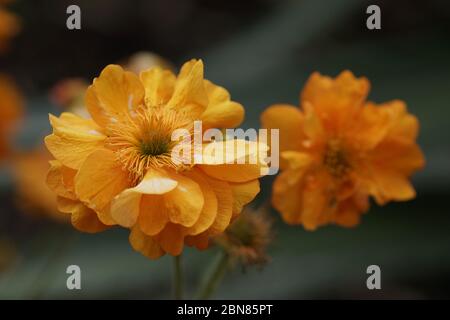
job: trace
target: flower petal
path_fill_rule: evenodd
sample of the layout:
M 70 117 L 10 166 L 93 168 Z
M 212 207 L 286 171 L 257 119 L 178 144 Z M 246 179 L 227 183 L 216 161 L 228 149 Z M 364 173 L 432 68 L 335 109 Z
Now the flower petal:
M 232 182 L 244 182 L 256 179 L 268 173 L 267 163 L 265 160 L 268 148 L 266 144 L 243 140 L 236 139 L 217 142 L 213 142 L 207 145 L 204 149 L 202 163 L 197 166 L 211 177 L 222 180 Z
M 180 255 L 183 249 L 184 243 L 184 237 L 185 235 L 182 226 L 172 223 L 168 223 L 164 229 L 158 235 L 154 237 L 164 251 L 174 256 Z
M 300 129 L 303 125 L 304 117 L 299 108 L 291 105 L 283 104 L 277 104 L 271 106 L 264 111 L 261 116 L 261 124 L 263 128 L 270 129 L 279 129 L 279 151 L 294 150 L 300 150 L 302 141 L 305 137 Z
M 197 183 L 200 187 L 203 194 L 204 200 L 204 204 L 202 210 L 198 219 L 196 223 L 191 227 L 187 229 L 187 234 L 191 235 L 195 235 L 200 233 L 206 230 L 212 225 L 215 220 L 217 214 L 218 208 L 218 200 L 212 188 L 204 174 L 204 173 L 199 170 L 192 170 L 186 173 L 186 175 Z
M 142 195 L 140 206 L 140 211 L 138 219 L 138 223 L 140 228 L 142 232 L 149 236 L 153 236 L 161 232 L 166 225 L 169 221 L 169 217 L 164 201 L 163 197 L 158 195 Z
M 330 178 L 325 172 L 320 172 L 305 179 L 301 194 L 302 202 L 301 217 L 302 225 L 308 230 L 314 230 L 319 226 L 330 222 L 329 218 L 334 213 L 336 206 L 331 198 L 333 196 L 333 192 L 329 192 L 328 189 L 331 184 Z
M 301 176 L 292 170 L 285 170 L 278 175 L 274 181 L 272 195 L 272 205 L 280 212 L 283 219 L 286 223 L 293 224 L 301 224 L 301 215 L 302 203 L 301 199 L 302 181 L 298 178 Z M 292 179 L 292 176 L 296 176 L 298 179 Z
M 240 104 L 230 100 L 230 95 L 225 88 L 218 86 L 207 80 L 204 80 L 204 84 L 209 102 L 208 106 L 201 116 L 203 129 L 214 128 L 233 128 L 239 125 L 244 120 L 244 108 Z
M 75 189 L 77 196 L 91 208 L 98 212 L 103 210 L 110 202 L 114 197 L 125 189 L 130 186 L 129 178 L 126 172 L 122 170 L 121 166 L 115 159 L 115 155 L 112 151 L 105 149 L 99 149 L 88 156 L 75 177 Z
M 361 215 L 367 211 L 369 207 L 369 200 L 367 195 L 363 194 L 355 194 L 354 196 L 346 200 L 339 203 L 338 207 L 334 221 L 338 225 L 346 227 L 351 227 L 355 226 L 359 223 L 361 219 Z
M 124 71 L 119 65 L 107 65 L 103 70 L 98 78 L 94 79 L 93 84 L 88 88 L 85 102 L 88 110 L 92 117 L 100 126 L 105 127 L 112 122 L 116 122 L 120 119 L 126 118 L 136 107 L 143 103 L 144 95 L 144 89 L 138 77 L 133 72 Z
M 141 202 L 143 194 L 150 195 L 160 195 L 172 191 L 178 185 L 177 181 L 169 177 L 165 171 L 161 169 L 149 169 L 140 183 L 135 187 L 125 190 L 115 197 L 111 205 L 111 215 L 114 220 L 123 227 L 132 227 L 136 222 L 140 213 L 142 206 Z M 153 221 L 149 213 L 151 210 L 147 207 L 144 211 L 147 221 Z M 147 232 L 143 229 L 144 232 L 150 235 L 156 234 L 151 231 Z M 149 230 L 153 227 L 146 224 L 146 229 Z M 147 205 L 152 206 L 151 201 L 146 201 Z M 155 205 L 163 205 L 158 202 L 153 203 Z M 147 196 L 147 200 L 152 199 Z M 159 208 L 162 210 L 166 208 Z
M 138 251 L 145 256 L 151 259 L 157 259 L 164 255 L 165 253 L 161 248 L 159 244 L 151 237 L 146 235 L 142 232 L 138 226 L 134 226 L 131 230 L 129 237 L 129 241 L 134 250 Z
M 72 213 L 76 208 L 80 202 L 80 201 L 66 198 L 59 196 L 57 196 L 57 210 L 63 213 Z
M 259 180 L 256 179 L 251 181 L 242 183 L 230 183 L 230 185 L 233 197 L 233 217 L 234 217 L 240 214 L 244 206 L 252 201 L 260 191 L 260 185 Z
M 62 162 L 66 166 L 73 169 L 78 169 L 89 154 L 98 148 L 103 146 L 106 137 L 98 130 L 99 128 L 92 120 L 84 119 L 69 113 L 64 113 L 58 118 L 51 115 L 49 117 L 54 133 L 45 138 L 45 144 L 54 157 Z
M 109 227 L 100 222 L 95 211 L 83 205 L 80 201 L 78 205 L 72 213 L 71 218 L 72 225 L 78 230 L 84 232 L 91 233 L 95 233 L 100 232 L 105 230 Z
M 134 191 L 145 194 L 164 194 L 171 191 L 177 187 L 178 181 L 174 178 L 167 174 L 167 172 L 162 169 L 149 169 L 141 182 L 137 186 L 133 188 Z
M 212 225 L 205 231 L 196 235 L 189 235 L 184 239 L 189 246 L 194 246 L 200 250 L 204 250 L 209 247 L 209 238 L 223 233 L 230 224 L 233 213 L 233 201 L 232 188 L 229 183 L 209 177 L 205 176 L 209 184 L 217 197 L 218 205 L 218 209 L 216 217 Z
M 197 119 L 205 110 L 208 105 L 208 100 L 203 81 L 203 62 L 200 60 L 194 60 L 194 59 L 184 64 L 177 78 L 173 95 L 167 105 L 178 110 L 184 110 L 193 119 Z
M 202 191 L 198 183 L 183 175 L 179 174 L 171 174 L 171 178 L 175 180 L 176 179 L 178 183 L 176 187 L 171 191 L 164 194 L 164 199 L 170 221 L 174 223 L 189 227 L 193 226 L 198 219 L 204 205 L 204 199 Z
M 206 232 L 210 235 L 214 235 L 222 233 L 228 226 L 230 222 L 232 216 L 233 206 L 233 200 L 232 189 L 229 183 L 206 176 L 204 176 L 208 182 L 215 194 L 218 202 L 217 214 L 213 223 Z
M 141 72 L 140 77 L 142 83 L 145 89 L 145 102 L 147 106 L 158 106 L 167 104 L 171 97 L 173 93 L 175 85 L 176 80 L 176 76 L 169 70 L 164 70 L 159 67 L 154 67 L 154 68 Z
M 140 206 L 142 194 L 134 191 L 133 189 L 127 189 L 123 191 L 112 200 L 111 205 L 110 212 L 111 216 L 116 223 L 124 227 L 132 227 L 136 222 L 140 212 Z
M 52 160 L 50 163 L 50 168 L 46 178 L 46 182 L 48 187 L 59 196 L 75 200 L 76 196 L 74 192 L 74 183 L 73 181 L 77 171 L 64 166 L 60 161 L 56 160 Z
M 343 71 L 334 79 L 320 74 L 316 72 L 311 75 L 306 84 L 301 94 L 301 104 L 303 107 L 305 103 L 309 103 L 314 107 L 315 111 L 323 123 L 327 131 L 337 132 L 343 126 L 352 121 L 352 117 L 357 110 L 361 107 L 368 94 L 370 87 L 369 81 L 365 77 L 357 78 L 349 71 Z
M 372 175 L 373 182 L 374 183 L 370 184 L 369 191 L 375 198 L 376 202 L 380 205 L 382 205 L 392 200 L 399 201 L 404 201 L 409 200 L 415 198 L 416 193 L 412 185 L 407 177 L 398 172 L 392 170 L 376 167 L 372 167 Z

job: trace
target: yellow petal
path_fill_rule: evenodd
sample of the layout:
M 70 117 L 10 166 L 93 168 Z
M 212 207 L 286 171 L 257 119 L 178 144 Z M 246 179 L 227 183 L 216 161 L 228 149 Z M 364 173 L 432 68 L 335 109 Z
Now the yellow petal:
M 293 180 L 292 175 L 299 177 L 294 170 L 285 170 L 278 175 L 274 181 L 272 195 L 272 204 L 281 214 L 284 221 L 289 224 L 301 224 L 301 217 L 302 203 L 301 198 L 302 184 L 300 179 Z
M 177 224 L 180 224 L 186 227 L 191 227 L 198 219 L 204 205 L 204 199 L 202 191 L 198 183 L 187 177 L 180 174 L 172 174 L 171 178 L 175 180 L 176 179 L 178 183 L 176 187 L 171 191 L 164 194 L 164 199 L 170 221 Z
M 168 104 L 168 106 L 185 111 L 191 118 L 196 119 L 204 112 L 208 104 L 208 100 L 203 81 L 203 64 L 201 60 L 192 60 L 185 63 L 181 69 L 176 81 L 174 92 Z
M 279 104 L 271 106 L 264 111 L 261 116 L 261 123 L 263 128 L 270 129 L 279 129 L 279 151 L 294 150 L 300 150 L 302 141 L 305 137 L 300 128 L 302 127 L 304 119 L 303 115 L 299 108 L 291 105 L 283 104 Z
M 382 205 L 389 201 L 393 200 L 398 201 L 404 201 L 409 200 L 415 198 L 416 194 L 414 189 L 412 185 L 409 181 L 407 177 L 398 172 L 386 169 L 375 167 L 372 168 L 373 172 L 373 183 L 369 191 L 375 198 L 378 204 Z
M 138 226 L 135 226 L 131 231 L 129 238 L 129 241 L 134 250 L 138 251 L 145 256 L 151 259 L 157 259 L 165 254 L 165 253 L 161 248 L 159 244 L 151 237 L 146 235 L 142 232 Z
M 45 144 L 54 157 L 60 161 L 66 166 L 73 169 L 79 169 L 79 168 L 88 155 L 98 148 L 103 146 L 106 137 L 98 130 L 99 128 L 91 120 L 79 118 L 80 117 L 67 113 L 63 113 L 60 118 L 50 115 L 50 121 L 55 132 L 45 138 Z
M 187 234 L 191 235 L 195 235 L 200 233 L 204 231 L 210 227 L 213 223 L 216 217 L 218 209 L 218 201 L 216 196 L 212 188 L 207 179 L 204 175 L 200 170 L 192 170 L 184 174 L 196 182 L 200 187 L 203 194 L 204 200 L 204 204 L 202 210 L 198 219 L 196 223 L 191 227 L 187 229 Z
M 120 163 L 116 162 L 115 155 L 112 151 L 105 149 L 99 149 L 88 156 L 75 177 L 75 189 L 77 196 L 91 208 L 98 212 L 103 210 L 110 202 L 114 197 L 128 187 L 130 183 L 127 173 L 121 169 Z
M 218 86 L 207 80 L 204 80 L 204 83 L 209 102 L 208 106 L 201 116 L 203 129 L 214 128 L 233 128 L 239 125 L 244 120 L 244 108 L 240 104 L 230 100 L 230 95 L 227 90 L 222 87 Z
M 381 108 L 372 103 L 367 103 L 361 110 L 360 112 L 346 131 L 347 140 L 357 149 L 362 150 L 371 150 L 386 137 L 392 122 L 390 112 L 385 108 Z
M 141 182 L 135 187 L 132 189 L 136 192 L 146 194 L 164 194 L 171 191 L 176 188 L 178 182 L 175 177 L 171 177 L 167 172 L 162 169 L 149 169 Z
M 75 200 L 76 196 L 74 190 L 73 180 L 76 173 L 76 170 L 71 169 L 62 165 L 62 163 L 57 160 L 51 160 L 50 163 L 50 168 L 46 178 L 46 182 L 48 187 L 59 196 Z
M 209 235 L 216 235 L 222 233 L 229 225 L 231 220 L 233 207 L 233 200 L 232 189 L 229 183 L 206 176 L 205 177 L 216 196 L 217 200 L 217 214 L 213 223 L 206 232 Z
M 142 194 L 134 191 L 133 189 L 128 189 L 123 191 L 112 200 L 111 205 L 110 212 L 111 216 L 116 223 L 124 227 L 132 227 L 136 222 L 139 215 L 140 209 L 141 198 Z
M 302 189 L 301 198 L 302 198 L 301 219 L 303 226 L 308 230 L 314 230 L 319 226 L 330 221 L 323 219 L 334 213 L 335 207 L 330 199 L 331 195 L 328 191 L 328 187 L 331 182 L 327 174 L 323 173 L 319 173 L 307 180 Z
M 140 228 L 142 232 L 149 236 L 153 236 L 161 232 L 166 225 L 169 221 L 169 217 L 164 201 L 163 197 L 158 195 L 142 195 L 140 206 L 140 211 L 138 219 L 138 223 Z
M 159 67 L 155 67 L 146 71 L 141 72 L 140 77 L 142 83 L 145 89 L 145 102 L 147 106 L 158 106 L 167 104 L 171 97 L 173 93 L 175 85 L 176 80 L 176 76 L 172 72 L 168 70 L 164 70 Z
M 80 201 L 78 200 L 74 200 L 58 196 L 57 199 L 57 210 L 63 213 L 71 213 L 77 209 L 77 207 L 80 203 Z
M 301 93 L 301 104 L 303 108 L 305 103 L 309 103 L 313 106 L 316 113 L 323 123 L 327 131 L 336 132 L 343 126 L 352 121 L 352 116 L 362 105 L 368 94 L 370 87 L 369 81 L 365 77 L 357 78 L 349 71 L 343 71 L 334 79 L 320 74 L 316 72 L 311 75 Z
M 143 103 L 144 95 L 144 89 L 138 77 L 133 73 L 125 71 L 118 65 L 107 65 L 103 70 L 98 78 L 94 79 L 93 84 L 88 89 L 85 102 L 88 110 L 94 120 L 103 127 L 106 127 L 108 123 L 114 122 L 127 117 L 135 108 Z
M 170 177 L 163 169 L 149 169 L 140 183 L 135 187 L 125 190 L 115 197 L 111 205 L 111 216 L 117 223 L 125 227 L 131 227 L 136 223 L 141 209 L 141 199 L 143 194 L 152 195 L 160 195 L 171 191 L 176 188 L 178 182 Z M 147 234 L 154 234 L 150 230 Z M 149 201 L 147 204 L 152 205 Z
M 313 141 L 317 144 L 323 141 L 325 134 L 325 129 L 323 125 L 323 121 L 319 117 L 313 105 L 308 102 L 303 103 L 304 117 L 304 121 L 302 129 L 306 137 L 310 139 L 309 141 Z
M 117 223 L 113 218 L 111 214 L 111 204 L 108 204 L 104 209 L 97 211 L 97 215 L 99 219 L 103 224 L 111 226 L 112 225 L 116 225 Z
M 100 232 L 105 230 L 109 227 L 100 222 L 95 212 L 84 205 L 80 203 L 77 207 L 72 213 L 71 217 L 71 221 L 73 226 L 80 231 L 89 233 L 93 233 Z
M 184 243 L 184 238 L 185 234 L 181 226 L 172 223 L 168 223 L 165 228 L 161 232 L 161 233 L 154 237 L 160 245 L 163 250 L 168 253 L 174 256 L 180 255 L 183 249 Z
M 287 168 L 288 168 L 292 170 L 306 170 L 313 162 L 313 158 L 308 154 L 304 152 L 290 151 L 285 151 L 281 153 L 281 157 L 285 160 Z
M 196 235 L 189 235 L 184 239 L 189 246 L 194 246 L 200 250 L 204 250 L 208 248 L 210 238 L 218 235 L 224 232 L 225 230 L 230 224 L 233 213 L 233 197 L 231 184 L 220 180 L 205 176 L 210 186 L 214 192 L 217 198 L 217 202 L 218 206 L 216 218 L 210 227 L 205 231 Z
M 368 103 L 369 106 L 377 107 L 382 111 L 386 113 L 390 116 L 390 121 L 387 121 L 390 126 L 387 134 L 388 138 L 397 139 L 404 141 L 414 142 L 418 136 L 419 128 L 419 122 L 417 118 L 412 114 L 408 113 L 406 103 L 400 100 L 394 100 L 378 105 L 372 103 Z
M 202 160 L 204 164 L 200 164 L 197 166 L 210 176 L 214 178 L 231 182 L 244 182 L 256 179 L 268 173 L 268 167 L 265 158 L 268 148 L 266 144 L 243 140 L 236 139 L 218 142 L 214 142 L 209 144 L 205 147 Z
M 248 182 L 242 183 L 230 183 L 230 185 L 233 197 L 233 217 L 234 217 L 240 214 L 244 206 L 252 201 L 260 191 L 260 185 L 259 180 L 253 180 Z
M 218 235 L 224 232 L 225 230 L 230 224 L 233 213 L 233 205 L 234 207 L 232 189 L 229 183 L 209 177 L 205 176 L 210 186 L 216 195 L 218 203 L 218 208 L 216 217 L 212 225 L 205 231 L 199 234 L 193 236 L 189 235 L 184 239 L 189 246 L 194 246 L 200 250 L 204 250 L 208 248 L 210 238 Z
M 348 199 L 339 203 L 334 222 L 339 225 L 346 227 L 351 227 L 355 226 L 359 223 L 361 219 L 361 215 L 367 211 L 369 207 L 369 203 L 368 196 L 364 194 L 356 194 Z

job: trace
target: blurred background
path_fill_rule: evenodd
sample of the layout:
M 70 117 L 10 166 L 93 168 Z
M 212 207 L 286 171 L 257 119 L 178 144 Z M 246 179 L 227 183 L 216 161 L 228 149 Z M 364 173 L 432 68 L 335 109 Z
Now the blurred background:
M 419 142 L 427 158 L 427 168 L 413 177 L 418 197 L 408 203 L 391 203 L 381 208 L 374 205 L 358 227 L 351 229 L 328 226 L 313 232 L 283 224 L 274 210 L 271 214 L 275 220 L 276 236 L 268 251 L 272 261 L 263 268 L 236 269 L 228 274 L 215 297 L 233 299 L 394 298 L 450 298 L 450 218 L 448 201 L 450 194 L 450 108 L 450 2 L 441 0 L 421 1 L 307 0 L 187 1 L 61 0 L 11 1 L 1 0 L 0 5 L 0 83 L 5 76 L 4 97 L 0 97 L 0 127 L 9 137 L 0 146 L 3 161 L 0 171 L 0 299 L 93 298 L 156 299 L 170 297 L 171 261 L 169 256 L 153 262 L 133 251 L 128 242 L 128 231 L 116 229 L 93 235 L 76 232 L 63 216 L 54 212 L 54 200 L 45 189 L 44 179 L 48 156 L 42 148 L 43 137 L 49 133 L 48 112 L 59 114 L 74 97 L 70 89 L 91 81 L 109 63 L 129 63 L 130 56 L 143 51 L 152 52 L 164 58 L 166 64 L 178 69 L 183 62 L 191 58 L 204 59 L 206 77 L 229 90 L 233 99 L 246 106 L 246 119 L 243 127 L 259 127 L 259 114 L 270 104 L 280 102 L 298 104 L 298 93 L 313 70 L 334 76 L 345 68 L 372 81 L 370 100 L 381 102 L 398 98 L 406 101 L 410 112 L 418 116 L 421 126 Z M 216 249 L 200 252 L 187 248 L 185 252 L 187 290 L 192 293 L 207 262 Z M 82 271 L 82 290 L 69 291 L 66 287 L 66 267 L 72 264 L 79 265 Z M 366 290 L 366 267 L 372 264 L 381 266 L 382 290 Z M 67 30 L 66 7 L 76 3 L 81 9 L 81 30 Z M 368 30 L 366 9 L 372 3 L 381 7 L 381 30 Z M 263 178 L 262 191 L 255 203 L 266 203 L 274 177 Z M 68 78 L 80 79 L 65 86 L 60 81 Z M 19 106 L 11 111 L 6 105 L 9 100 Z

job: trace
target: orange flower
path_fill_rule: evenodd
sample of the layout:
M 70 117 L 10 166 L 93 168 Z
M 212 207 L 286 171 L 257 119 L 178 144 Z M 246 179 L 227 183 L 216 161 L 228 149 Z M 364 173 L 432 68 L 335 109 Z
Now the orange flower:
M 8 48 L 8 41 L 19 32 L 20 28 L 20 23 L 16 16 L 2 8 L 2 5 L 10 1 L 6 0 L 0 0 L 0 53 Z
M 51 156 L 47 150 L 40 148 L 34 150 L 17 154 L 11 164 L 12 166 L 15 182 L 15 187 L 18 198 L 18 205 L 24 209 L 23 212 L 50 217 L 57 221 L 66 222 L 68 217 L 60 213 L 57 209 L 55 193 L 50 190 L 45 182 L 47 173 L 50 167 L 49 162 Z
M 365 78 L 355 78 L 351 72 L 345 70 L 335 79 L 315 73 L 309 79 L 301 95 L 301 108 L 289 105 L 275 105 L 268 108 L 262 115 L 261 120 L 265 128 L 280 128 L 281 173 L 274 182 L 272 203 L 288 224 L 302 224 L 306 229 L 313 230 L 322 225 L 333 223 L 348 227 L 358 224 L 361 216 L 369 207 L 368 197 L 373 196 L 378 204 L 382 205 L 390 201 L 405 201 L 415 197 L 415 191 L 408 178 L 424 166 L 424 157 L 416 142 L 419 126 L 418 120 L 412 115 L 408 113 L 404 102 L 396 100 L 379 105 L 365 101 L 369 90 L 369 81 Z
M 18 90 L 10 79 L 6 76 L 0 74 L 0 159 L 3 159 L 10 151 L 9 137 L 12 129 L 14 129 L 15 125 L 22 114 L 23 104 L 22 98 Z
M 182 251 L 185 241 L 200 248 L 206 248 L 209 237 L 219 234 L 227 228 L 233 216 L 239 214 L 245 204 L 251 201 L 259 191 L 259 178 L 265 163 L 247 164 L 229 164 L 229 162 L 200 164 L 179 163 L 171 155 L 175 145 L 171 138 L 175 129 L 184 129 L 191 134 L 194 120 L 202 120 L 203 129 L 234 127 L 243 121 L 244 111 L 241 105 L 231 100 L 227 91 L 203 78 L 203 61 L 191 60 L 183 66 L 178 77 L 171 72 L 157 67 L 141 72 L 140 78 L 116 65 L 108 65 L 87 90 L 85 103 L 92 119 L 84 119 L 70 113 L 63 113 L 59 118 L 50 116 L 53 133 L 45 138 L 46 145 L 55 158 L 47 180 L 49 185 L 59 196 L 59 206 L 62 211 L 79 214 L 81 210 L 86 224 L 77 228 L 89 231 L 100 231 L 108 226 L 117 224 L 131 229 L 130 242 L 134 249 L 151 258 L 157 258 L 164 254 L 179 255 Z M 226 146 L 229 142 L 215 142 L 220 146 Z

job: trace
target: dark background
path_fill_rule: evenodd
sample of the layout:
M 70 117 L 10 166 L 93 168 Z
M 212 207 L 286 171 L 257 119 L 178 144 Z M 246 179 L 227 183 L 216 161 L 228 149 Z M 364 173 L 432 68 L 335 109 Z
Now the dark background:
M 152 51 L 166 58 L 178 67 L 189 58 L 203 58 L 207 78 L 229 89 L 234 99 L 246 107 L 245 127 L 259 127 L 259 113 L 270 104 L 280 102 L 298 104 L 298 93 L 313 70 L 334 76 L 344 69 L 369 78 L 372 84 L 370 99 L 379 102 L 398 98 L 406 101 L 410 110 L 421 122 L 420 142 L 427 159 L 427 167 L 413 178 L 419 196 L 413 202 L 392 203 L 380 208 L 374 205 L 358 227 L 351 229 L 328 226 L 312 232 L 283 224 L 274 211 L 277 236 L 269 251 L 273 261 L 262 270 L 249 269 L 244 273 L 238 268 L 229 274 L 217 294 L 219 298 L 251 299 L 302 298 L 450 298 L 450 220 L 448 199 L 450 195 L 449 103 L 450 99 L 450 1 L 369 1 L 357 0 L 325 1 L 309 0 L 287 1 L 263 0 L 229 1 L 144 1 L 94 0 L 74 1 L 17 1 L 8 7 L 22 18 L 22 31 L 11 43 L 12 49 L 0 59 L 0 70 L 14 77 L 27 99 L 27 116 L 17 142 L 23 150 L 38 145 L 50 130 L 47 118 L 47 112 L 61 112 L 48 101 L 48 90 L 65 77 L 82 77 L 90 81 L 108 64 L 117 62 L 138 51 Z M 169 298 L 171 258 L 150 261 L 132 250 L 128 243 L 126 231 L 118 229 L 95 235 L 81 234 L 62 224 L 31 218 L 15 207 L 14 185 L 7 170 L 1 175 L 0 204 L 0 231 L 14 244 L 17 259 L 9 269 L 0 276 L 0 298 Z M 187 271 L 188 290 L 193 290 L 215 249 L 202 253 L 188 248 L 184 258 Z M 67 291 L 65 267 L 75 263 L 82 268 L 82 291 Z M 366 287 L 366 267 L 372 264 L 380 265 L 382 274 L 382 291 L 369 291 Z M 80 5 L 82 14 L 82 30 L 72 31 L 66 29 L 66 7 L 71 4 Z M 382 30 L 367 30 L 366 25 L 366 7 L 377 3 L 381 8 Z M 263 178 L 263 191 L 255 203 L 264 203 L 269 196 L 272 177 Z

